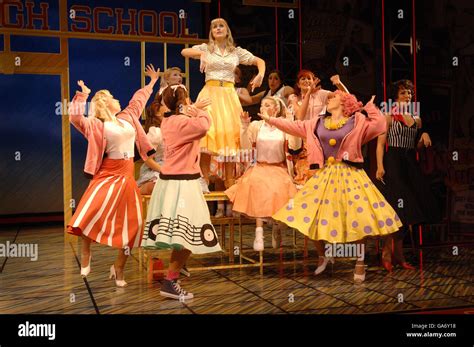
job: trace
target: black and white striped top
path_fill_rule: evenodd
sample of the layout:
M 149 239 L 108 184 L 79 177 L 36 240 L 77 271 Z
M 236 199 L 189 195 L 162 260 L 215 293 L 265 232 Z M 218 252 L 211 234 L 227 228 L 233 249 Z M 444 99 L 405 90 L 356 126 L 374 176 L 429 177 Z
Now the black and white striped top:
M 407 148 L 415 148 L 415 143 L 418 131 L 417 123 L 415 122 L 410 128 L 401 122 L 397 121 L 392 118 L 392 123 L 388 130 L 387 135 L 387 140 L 388 146 L 392 147 Z

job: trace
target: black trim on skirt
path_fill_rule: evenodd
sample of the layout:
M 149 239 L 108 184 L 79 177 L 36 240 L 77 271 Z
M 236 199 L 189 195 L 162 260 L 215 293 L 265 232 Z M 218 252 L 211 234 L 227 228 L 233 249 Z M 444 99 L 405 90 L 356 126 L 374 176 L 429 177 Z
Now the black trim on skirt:
M 163 180 L 193 180 L 198 179 L 201 177 L 200 173 L 192 174 L 166 174 L 160 173 L 159 177 Z

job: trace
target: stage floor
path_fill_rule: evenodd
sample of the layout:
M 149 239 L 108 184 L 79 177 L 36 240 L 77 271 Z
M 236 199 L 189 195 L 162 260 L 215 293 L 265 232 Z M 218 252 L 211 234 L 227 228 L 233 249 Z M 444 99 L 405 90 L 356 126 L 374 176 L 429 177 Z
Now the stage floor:
M 82 279 L 79 273 L 80 243 L 64 243 L 62 227 L 23 227 L 0 230 L 0 243 L 37 243 L 39 251 L 38 261 L 32 261 L 28 258 L 0 258 L 0 314 L 212 314 L 361 314 L 387 312 L 414 312 L 426 311 L 468 313 L 474 311 L 474 249 L 459 246 L 459 255 L 453 256 L 451 247 L 418 250 L 416 257 L 411 250 L 405 250 L 409 260 L 418 265 L 418 271 L 402 270 L 398 268 L 390 275 L 377 265 L 376 256 L 369 257 L 366 281 L 360 285 L 353 285 L 352 273 L 354 261 L 338 259 L 332 269 L 330 265 L 322 275 L 314 276 L 315 262 L 314 246 L 310 244 L 308 262 L 287 265 L 265 266 L 261 276 L 258 268 L 198 271 L 192 272 L 191 277 L 182 279 L 182 286 L 195 295 L 194 299 L 183 303 L 161 297 L 159 293 L 160 281 L 147 282 L 146 270 L 140 262 L 138 249 L 134 249 L 126 267 L 126 279 L 129 285 L 125 288 L 117 288 L 112 280 L 108 280 L 108 269 L 115 259 L 116 251 L 104 246 L 94 245 L 91 272 L 87 279 Z M 283 234 L 284 248 L 278 252 L 271 249 L 269 232 L 267 233 L 265 258 L 273 261 L 297 259 L 302 259 L 303 249 L 292 247 L 292 233 L 288 231 Z M 189 266 L 226 263 L 226 256 L 216 256 L 190 260 Z M 244 228 L 245 241 L 250 248 L 254 229 L 250 225 Z M 302 237 L 298 236 L 298 244 L 303 245 Z M 423 259 L 420 270 L 419 261 L 420 254 Z

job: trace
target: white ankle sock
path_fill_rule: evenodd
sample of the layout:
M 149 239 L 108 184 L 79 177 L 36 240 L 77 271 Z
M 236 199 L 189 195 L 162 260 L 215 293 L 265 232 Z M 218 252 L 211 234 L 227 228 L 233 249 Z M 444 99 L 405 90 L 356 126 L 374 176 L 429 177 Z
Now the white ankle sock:
M 263 239 L 263 227 L 257 227 L 255 231 L 255 238 L 258 239 Z

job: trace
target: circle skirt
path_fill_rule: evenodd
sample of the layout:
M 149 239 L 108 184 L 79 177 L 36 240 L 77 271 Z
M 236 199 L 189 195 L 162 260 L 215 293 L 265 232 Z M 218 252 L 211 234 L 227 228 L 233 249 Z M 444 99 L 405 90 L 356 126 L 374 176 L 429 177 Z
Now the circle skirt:
M 241 122 L 240 117 L 243 110 L 234 87 L 226 87 L 205 85 L 198 96 L 198 100 L 209 98 L 212 104 L 205 108 L 212 121 L 206 136 L 201 139 L 200 145 L 203 150 L 213 155 L 235 155 L 240 148 L 240 134 Z
M 402 224 L 397 214 L 372 182 L 363 169 L 359 169 L 344 163 L 339 162 L 319 168 L 299 192 L 282 208 L 272 217 L 296 229 L 313 240 L 325 240 L 331 243 L 345 243 L 357 241 L 367 237 L 383 236 L 397 231 Z
M 195 254 L 202 254 L 221 251 L 215 229 L 211 223 L 209 211 L 198 180 L 163 180 L 158 178 L 151 196 L 143 235 L 142 246 L 147 249 L 174 249 L 179 250 L 186 249 Z
M 290 199 L 295 195 L 297 191 L 294 185 L 285 165 L 258 163 L 254 166 L 251 166 L 235 184 L 225 191 L 230 200 L 233 204 L 233 211 L 241 213 L 253 218 L 269 218 L 281 208 Z
M 142 210 L 141 195 L 134 178 L 134 165 L 133 158 L 126 160 L 119 160 L 104 158 L 100 169 L 94 176 L 82 197 L 78 206 L 72 218 L 67 226 L 67 232 L 77 236 L 83 235 L 98 243 L 117 248 L 132 248 L 140 245 L 140 241 L 142 237 Z

